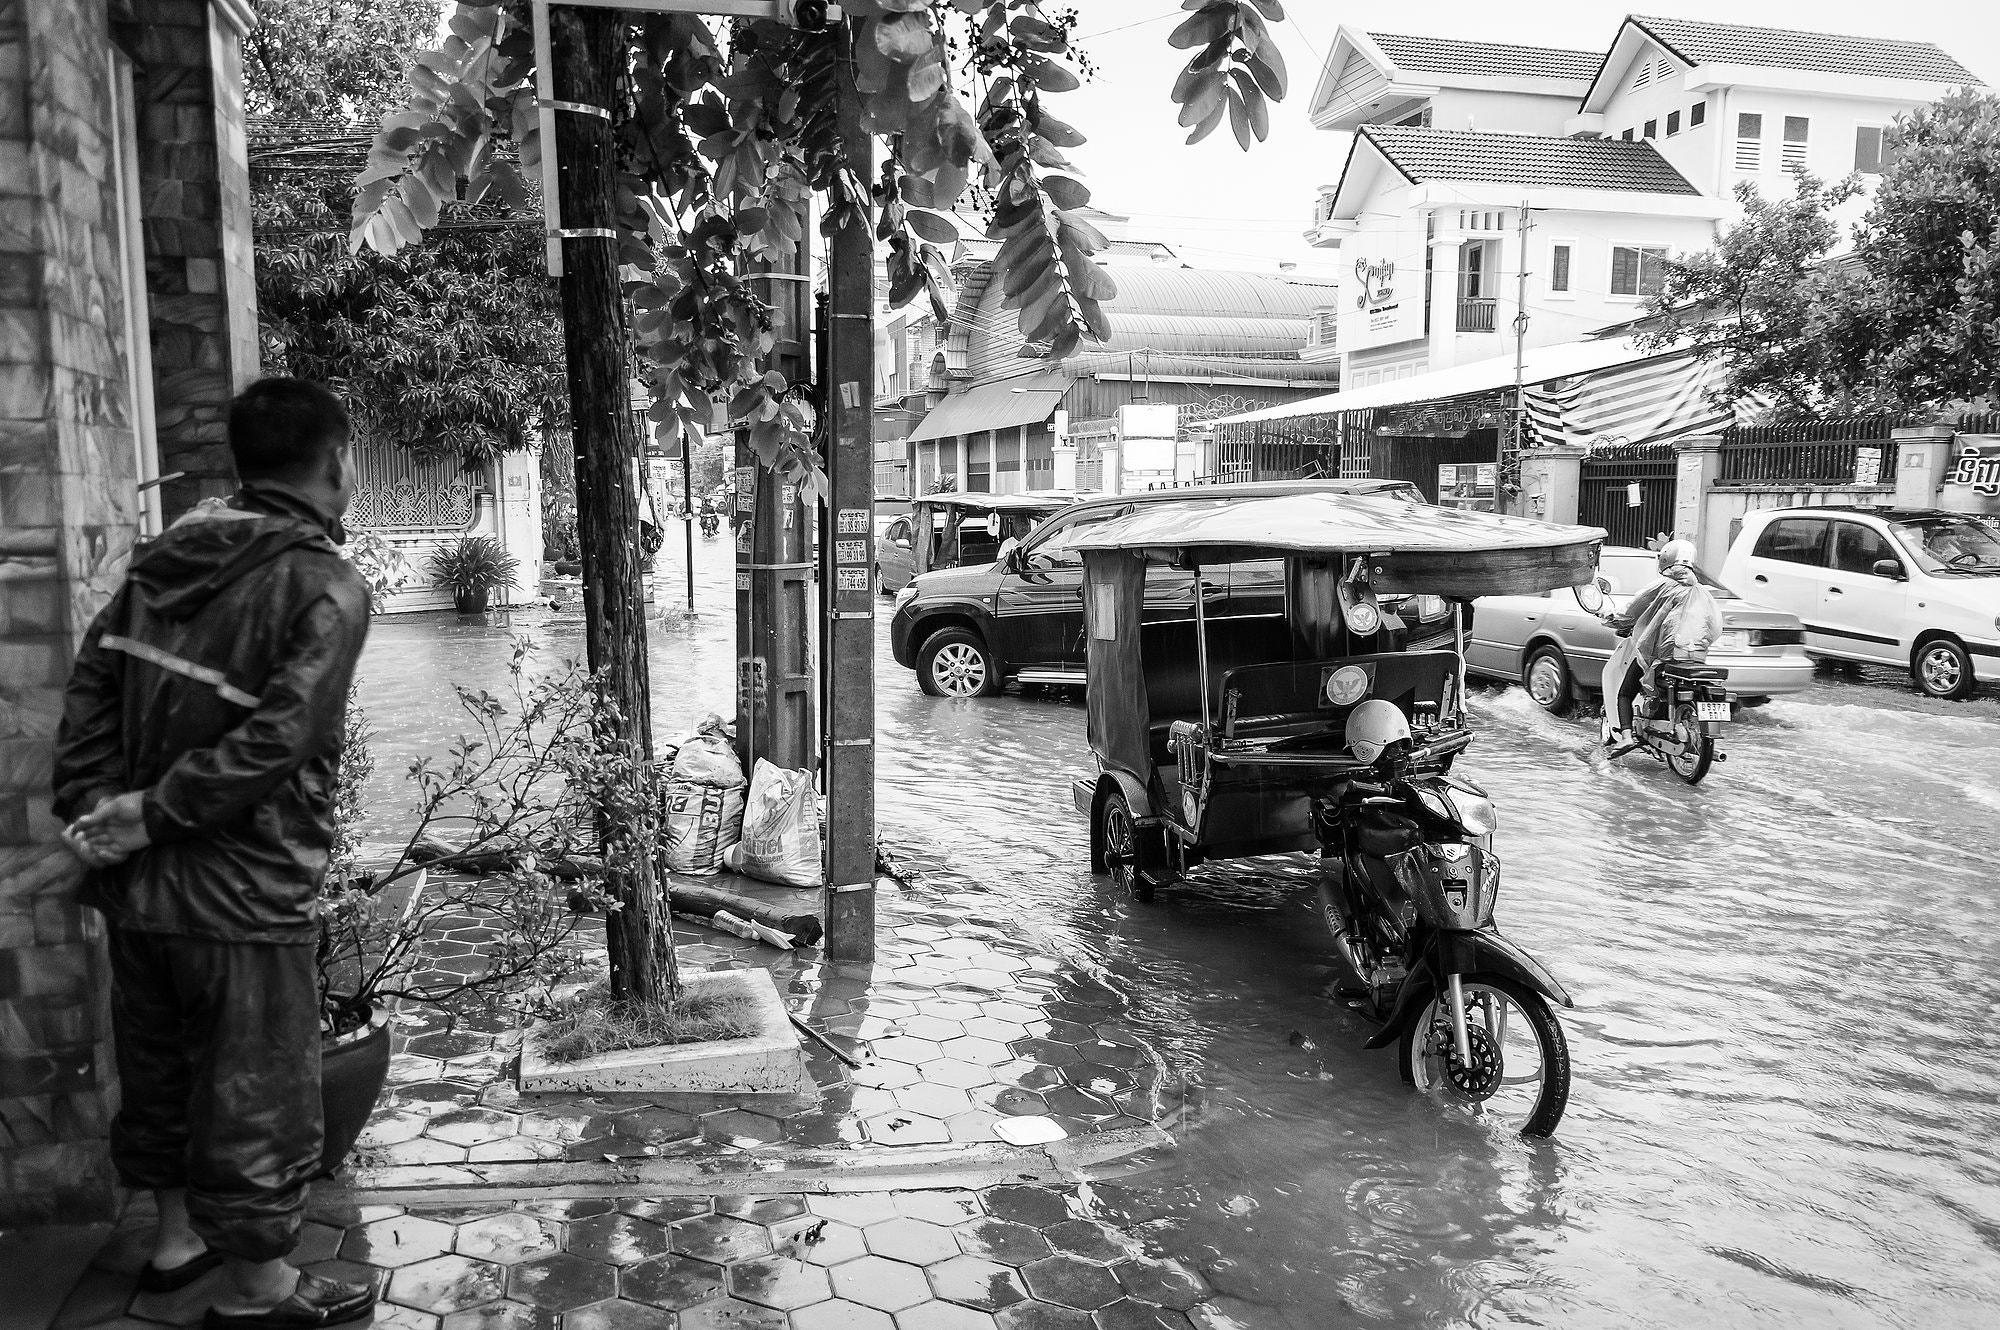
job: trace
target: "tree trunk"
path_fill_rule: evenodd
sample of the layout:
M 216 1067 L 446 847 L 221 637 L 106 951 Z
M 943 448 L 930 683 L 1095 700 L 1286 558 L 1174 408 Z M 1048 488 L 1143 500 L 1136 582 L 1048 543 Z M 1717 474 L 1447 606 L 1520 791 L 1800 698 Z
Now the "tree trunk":
M 652 761 L 638 478 L 644 455 L 629 405 L 627 342 L 615 237 L 614 125 L 604 116 L 558 108 L 555 117 L 559 185 L 550 225 L 563 228 L 561 291 L 568 370 L 589 668 L 617 709 L 618 735 L 638 762 Z M 612 889 L 622 906 L 606 922 L 613 994 L 639 1000 L 672 999 L 679 989 L 667 909 L 654 867 L 642 855 L 612 867 Z M 556 99 L 618 112 L 625 21 L 615 10 L 557 7 L 550 10 L 551 71 Z

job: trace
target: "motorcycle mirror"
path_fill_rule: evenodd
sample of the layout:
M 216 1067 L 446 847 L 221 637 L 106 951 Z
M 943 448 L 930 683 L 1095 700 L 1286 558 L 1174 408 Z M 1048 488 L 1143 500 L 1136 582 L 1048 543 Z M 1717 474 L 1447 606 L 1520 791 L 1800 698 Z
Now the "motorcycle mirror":
M 1595 615 L 1601 613 L 1604 607 L 1606 586 L 1602 578 L 1571 588 L 1580 606 L 1588 613 Z

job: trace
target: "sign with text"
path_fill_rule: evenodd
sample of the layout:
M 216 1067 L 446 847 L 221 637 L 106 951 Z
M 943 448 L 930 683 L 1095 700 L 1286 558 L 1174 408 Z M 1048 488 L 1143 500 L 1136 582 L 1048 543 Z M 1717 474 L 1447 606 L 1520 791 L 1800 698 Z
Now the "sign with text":
M 1425 238 L 1422 231 L 1359 233 L 1343 245 L 1344 262 L 1339 277 L 1340 290 L 1338 344 L 1344 350 L 1365 349 L 1420 338 L 1424 335 L 1425 281 Z
M 1984 436 L 1962 435 L 1959 449 L 1946 472 L 1943 483 L 1947 486 L 1961 486 L 1987 498 L 2000 497 L 2000 436 Z

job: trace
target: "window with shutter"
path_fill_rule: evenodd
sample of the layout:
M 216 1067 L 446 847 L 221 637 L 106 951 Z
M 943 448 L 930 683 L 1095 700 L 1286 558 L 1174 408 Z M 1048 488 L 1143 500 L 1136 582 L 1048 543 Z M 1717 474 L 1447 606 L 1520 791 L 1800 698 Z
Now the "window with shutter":
M 1809 121 L 1808 117 L 1786 116 L 1783 123 L 1783 140 L 1781 164 L 1786 170 L 1805 170 L 1807 163 Z
M 1643 131 L 1643 137 L 1650 140 L 1657 137 L 1657 120 L 1648 120 L 1644 122 Z
M 1869 174 L 1879 174 L 1882 167 L 1882 144 L 1883 134 L 1881 128 L 1872 126 L 1859 126 L 1856 131 L 1853 167 L 1857 171 Z
M 1648 297 L 1657 293 L 1663 280 L 1666 262 L 1665 247 L 1641 246 L 1613 246 L 1609 294 L 1615 297 Z
M 1653 64 L 1649 61 L 1641 61 L 1637 66 L 1631 86 L 1633 90 L 1641 89 L 1651 84 L 1653 73 Z
M 1762 168 L 1762 115 L 1753 113 L 1738 113 L 1737 122 L 1734 167 L 1740 171 L 1756 171 Z
M 1674 136 L 1680 132 L 1681 113 L 1677 110 L 1669 113 L 1666 119 L 1666 134 L 1670 137 Z
M 1688 125 L 1690 129 L 1704 125 L 1706 116 L 1706 101 L 1695 103 L 1690 109 L 1688 115 Z
M 1572 246 L 1568 244 L 1555 244 L 1551 251 L 1550 292 L 1555 293 L 1568 293 L 1570 289 L 1570 281 Z

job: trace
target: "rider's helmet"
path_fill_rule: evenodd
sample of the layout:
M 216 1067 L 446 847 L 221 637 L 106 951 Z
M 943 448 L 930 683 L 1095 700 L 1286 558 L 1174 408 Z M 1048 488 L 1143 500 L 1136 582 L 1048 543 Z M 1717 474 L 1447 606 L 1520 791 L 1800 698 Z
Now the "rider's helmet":
M 1345 729 L 1346 744 L 1354 756 L 1365 762 L 1373 763 L 1394 743 L 1400 741 L 1406 744 L 1411 740 L 1411 732 L 1403 712 L 1394 703 L 1378 698 L 1361 702 L 1349 715 Z
M 1661 546 L 1657 552 L 1657 565 L 1660 572 L 1664 573 L 1674 567 L 1682 565 L 1692 566 L 1696 562 L 1698 551 L 1692 542 L 1681 539 L 1673 539 Z

